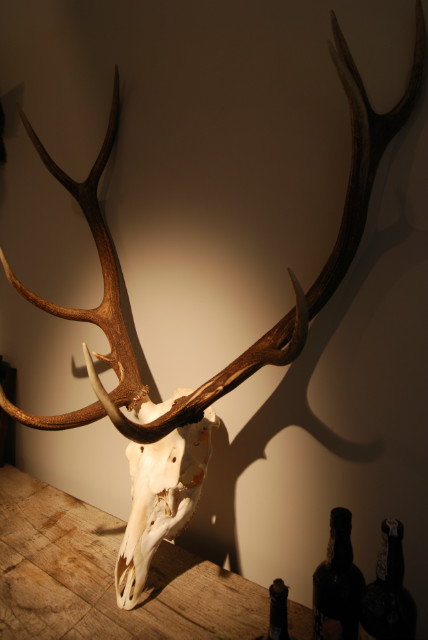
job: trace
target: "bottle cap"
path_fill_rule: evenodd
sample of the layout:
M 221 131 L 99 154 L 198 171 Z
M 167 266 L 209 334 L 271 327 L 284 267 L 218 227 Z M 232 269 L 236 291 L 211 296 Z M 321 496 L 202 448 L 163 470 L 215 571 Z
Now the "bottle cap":
M 270 596 L 273 601 L 279 601 L 287 598 L 289 589 L 285 584 L 283 580 L 279 578 L 280 579 L 275 579 L 273 583 L 269 589 Z
M 402 539 L 404 532 L 404 527 L 401 521 L 397 519 L 391 518 L 387 518 L 382 521 L 381 529 L 383 533 L 384 533 L 390 538 L 395 538 Z
M 331 510 L 330 521 L 330 526 L 336 530 L 350 530 L 352 525 L 352 513 L 347 509 L 343 507 L 337 507 Z

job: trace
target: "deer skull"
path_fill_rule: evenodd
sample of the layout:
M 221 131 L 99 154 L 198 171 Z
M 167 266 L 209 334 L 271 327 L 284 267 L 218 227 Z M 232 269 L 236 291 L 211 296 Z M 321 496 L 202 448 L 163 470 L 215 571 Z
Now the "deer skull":
M 145 585 L 151 561 L 162 539 L 172 540 L 185 528 L 197 507 L 211 454 L 211 428 L 220 423 L 213 409 L 208 408 L 199 422 L 175 429 L 160 441 L 143 446 L 131 441 L 125 451 L 129 462 L 131 481 L 132 509 L 116 563 L 115 580 L 117 603 L 119 607 L 129 610 L 136 606 Z M 176 399 L 190 393 L 190 389 L 177 389 L 171 399 L 159 404 L 144 402 L 138 414 L 139 421 L 144 424 L 157 418 L 169 410 Z
M 37 152 L 49 171 L 78 203 L 89 225 L 97 248 L 104 280 L 104 295 L 98 307 L 87 309 L 69 308 L 50 302 L 25 287 L 14 274 L 0 248 L 0 261 L 11 284 L 27 300 L 44 311 L 61 318 L 94 324 L 103 331 L 110 345 L 110 353 L 95 356 L 114 370 L 118 379 L 116 388 L 107 393 L 98 378 L 86 345 L 84 351 L 90 379 L 99 401 L 57 416 L 38 416 L 22 411 L 8 399 L 0 386 L 0 407 L 15 419 L 33 428 L 52 430 L 70 429 L 91 423 L 107 415 L 122 434 L 131 441 L 127 451 L 133 485 L 133 507 L 116 566 L 116 587 L 119 606 L 126 609 L 134 608 L 145 585 L 149 564 L 162 538 L 173 539 L 190 520 L 198 501 L 211 451 L 210 428 L 218 423 L 211 404 L 231 391 L 265 365 L 286 366 L 298 357 L 305 343 L 309 323 L 327 303 L 345 276 L 357 250 L 365 227 L 370 195 L 377 168 L 385 149 L 407 120 L 421 94 L 426 56 L 426 32 L 421 0 L 416 1 L 416 35 L 413 62 L 407 87 L 402 97 L 390 111 L 380 114 L 371 105 L 361 77 L 334 14 L 331 19 L 335 45 L 330 44 L 330 52 L 349 102 L 352 132 L 352 162 L 342 221 L 332 252 L 311 287 L 304 293 L 294 275 L 290 273 L 296 296 L 296 306 L 242 354 L 194 391 L 179 390 L 169 401 L 155 405 L 149 398 L 149 389 L 141 380 L 139 366 L 121 305 L 121 281 L 119 263 L 99 206 L 98 186 L 114 144 L 119 119 L 119 76 L 116 68 L 109 122 L 101 149 L 85 180 L 79 182 L 67 175 L 50 156 L 22 111 L 23 124 Z M 122 406 L 135 413 L 137 422 L 125 417 Z

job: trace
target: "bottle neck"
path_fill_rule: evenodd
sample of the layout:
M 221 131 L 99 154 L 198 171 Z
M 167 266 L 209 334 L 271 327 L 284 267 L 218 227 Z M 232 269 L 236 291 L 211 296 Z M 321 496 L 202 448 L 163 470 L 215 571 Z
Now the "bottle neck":
M 335 529 L 333 526 L 331 529 L 329 542 L 327 552 L 327 563 L 333 568 L 341 570 L 351 568 L 353 561 L 353 551 L 350 533 L 350 529 Z
M 288 632 L 288 619 L 287 610 L 288 588 L 284 583 L 282 579 L 276 579 L 270 587 L 269 591 L 271 603 L 270 604 L 270 614 L 269 633 L 268 640 L 290 640 Z
M 404 575 L 404 561 L 401 538 L 397 536 L 390 536 L 383 532 L 382 537 L 382 544 L 379 552 L 376 571 L 377 579 L 382 581 L 390 587 L 395 588 L 402 586 Z

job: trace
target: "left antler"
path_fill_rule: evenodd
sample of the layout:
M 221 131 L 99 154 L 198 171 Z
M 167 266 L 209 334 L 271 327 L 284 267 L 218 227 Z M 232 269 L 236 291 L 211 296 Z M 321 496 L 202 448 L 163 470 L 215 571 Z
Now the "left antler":
M 103 270 L 105 291 L 103 302 L 94 310 L 71 310 L 51 304 L 25 289 L 13 275 L 6 261 L 2 259 L 9 280 L 24 297 L 44 310 L 64 318 L 93 322 L 102 328 L 111 343 L 110 356 L 97 356 L 111 365 L 119 379 L 119 385 L 113 392 L 107 393 L 96 375 L 89 352 L 84 350 L 91 382 L 100 401 L 81 410 L 60 416 L 42 418 L 21 412 L 0 393 L 0 405 L 16 419 L 32 427 L 46 429 L 64 429 L 79 426 L 93 421 L 107 413 L 118 429 L 128 438 L 142 444 L 157 441 L 177 427 L 198 421 L 207 407 L 233 389 L 266 364 L 284 365 L 293 361 L 299 354 L 305 342 L 308 322 L 322 309 L 339 285 L 353 260 L 364 230 L 370 194 L 379 162 L 387 145 L 403 126 L 412 111 L 421 92 L 426 50 L 425 26 L 421 4 L 418 0 L 416 6 L 416 40 L 410 80 L 406 92 L 396 106 L 385 114 L 377 114 L 370 104 L 362 81 L 334 15 L 332 19 L 336 48 L 330 45 L 330 51 L 349 102 L 352 130 L 352 161 L 342 221 L 334 248 L 322 271 L 306 295 L 306 300 L 294 276 L 291 274 L 297 301 L 296 307 L 287 314 L 266 334 L 234 361 L 195 391 L 175 401 L 171 409 L 159 418 L 144 425 L 129 420 L 118 408 L 125 405 L 130 409 L 138 409 L 138 405 L 148 399 L 147 389 L 141 382 L 136 361 L 127 334 L 119 302 L 119 284 L 113 250 L 100 213 L 96 197 L 97 185 L 112 147 L 117 124 L 118 102 L 117 73 L 112 109 L 108 131 L 101 151 L 87 180 L 82 184 L 74 182 L 52 160 L 25 118 L 24 123 L 36 149 L 49 170 L 77 200 L 87 218 L 96 242 Z
M 111 350 L 109 355 L 94 354 L 99 359 L 107 363 L 114 369 L 119 381 L 118 386 L 108 394 L 102 389 L 85 344 L 84 349 L 93 386 L 102 401 L 63 415 L 43 417 L 24 412 L 9 401 L 0 386 L 0 404 L 4 410 L 20 422 L 34 428 L 53 430 L 73 428 L 95 421 L 108 413 L 123 435 L 139 443 L 155 442 L 185 422 L 197 422 L 204 409 L 193 412 L 188 419 L 182 415 L 173 423 L 146 427 L 113 417 L 111 407 L 122 417 L 119 407 L 125 406 L 130 410 L 138 410 L 143 402 L 148 401 L 148 387 L 142 383 L 137 363 L 127 331 L 120 303 L 120 285 L 114 251 L 105 225 L 103 221 L 97 197 L 98 184 L 109 157 L 117 130 L 119 106 L 119 90 L 118 73 L 116 68 L 112 103 L 107 132 L 100 152 L 86 180 L 81 183 L 74 181 L 54 162 L 37 136 L 25 115 L 22 111 L 21 117 L 26 130 L 36 150 L 49 171 L 71 194 L 79 204 L 90 227 L 98 252 L 104 280 L 104 294 L 101 304 L 93 309 L 77 309 L 59 306 L 48 301 L 29 290 L 16 278 L 0 249 L 0 258 L 9 281 L 22 296 L 36 306 L 49 313 L 65 319 L 90 322 L 100 327 L 108 338 Z M 293 337 L 286 349 L 277 351 L 275 340 L 271 340 L 267 346 L 257 354 L 260 364 L 272 362 L 283 365 L 294 359 L 303 348 L 307 331 L 307 314 L 304 296 L 294 275 L 290 272 L 297 298 L 299 311 L 297 315 Z
M 112 149 L 117 129 L 119 109 L 119 86 L 118 73 L 116 68 L 112 103 L 107 131 L 100 152 L 86 180 L 80 183 L 73 180 L 54 162 L 35 133 L 24 113 L 20 113 L 25 128 L 39 155 L 51 174 L 66 188 L 79 204 L 89 225 L 97 247 L 104 280 L 104 294 L 100 305 L 93 309 L 77 309 L 59 306 L 40 297 L 25 287 L 15 276 L 0 249 L 0 258 L 9 281 L 22 296 L 36 306 L 53 315 L 66 319 L 93 323 L 103 330 L 109 341 L 111 352 L 106 356 L 96 354 L 98 358 L 109 364 L 114 370 L 120 383 L 111 393 L 111 399 L 119 406 L 126 405 L 129 409 L 137 408 L 146 398 L 148 389 L 141 381 L 137 364 L 126 328 L 120 304 L 119 279 L 114 253 L 100 210 L 97 195 L 98 185 Z M 76 427 L 92 422 L 104 416 L 106 412 L 101 403 L 97 402 L 81 409 L 57 416 L 41 417 L 26 413 L 14 406 L 0 389 L 0 403 L 3 409 L 17 420 L 31 427 L 42 429 L 64 429 Z

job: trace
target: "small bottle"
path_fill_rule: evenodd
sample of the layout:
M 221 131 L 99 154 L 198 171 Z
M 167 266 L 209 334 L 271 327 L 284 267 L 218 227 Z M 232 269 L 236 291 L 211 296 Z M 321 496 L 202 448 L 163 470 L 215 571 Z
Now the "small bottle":
M 351 540 L 352 514 L 348 509 L 337 507 L 331 511 L 330 522 L 330 536 L 327 552 L 327 559 L 318 566 L 313 576 L 313 590 L 314 640 L 357 640 L 361 597 L 365 584 L 363 574 L 353 562 L 353 552 Z
M 287 608 L 288 588 L 284 583 L 282 579 L 275 579 L 269 589 L 270 601 L 270 619 L 268 640 L 291 640 L 288 631 L 288 613 Z
M 415 603 L 410 593 L 403 587 L 404 569 L 404 562 L 402 544 L 404 529 L 403 524 L 397 519 L 386 519 L 381 524 L 382 540 L 379 552 L 376 571 L 376 580 L 366 587 L 363 594 L 360 618 L 359 640 L 411 640 L 415 639 L 417 612 Z

